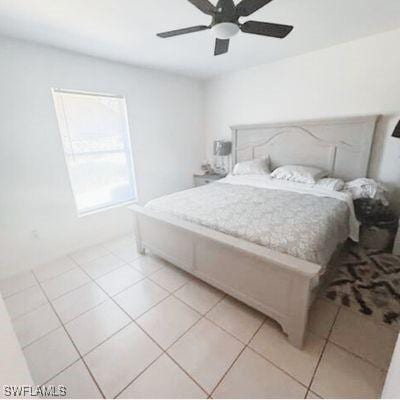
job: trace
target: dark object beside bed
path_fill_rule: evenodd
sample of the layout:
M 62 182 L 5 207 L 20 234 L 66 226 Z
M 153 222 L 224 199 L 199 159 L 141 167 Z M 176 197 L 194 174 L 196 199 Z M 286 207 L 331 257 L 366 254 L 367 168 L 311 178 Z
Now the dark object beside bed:
M 382 202 L 371 199 L 358 199 L 354 201 L 355 205 L 356 216 L 361 223 L 360 238 L 360 245 L 367 249 L 374 249 L 389 252 L 393 252 L 394 243 L 399 224 L 399 218 L 388 206 L 384 206 Z

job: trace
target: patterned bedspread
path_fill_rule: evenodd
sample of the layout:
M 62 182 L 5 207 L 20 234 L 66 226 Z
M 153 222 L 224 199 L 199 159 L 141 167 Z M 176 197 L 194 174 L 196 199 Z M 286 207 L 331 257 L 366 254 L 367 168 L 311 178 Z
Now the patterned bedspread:
M 349 208 L 346 202 L 334 198 L 317 196 L 289 191 L 268 189 L 244 185 L 235 185 L 217 182 L 212 184 L 176 193 L 150 201 L 146 206 L 156 211 L 164 212 L 236 237 L 241 238 L 279 252 L 289 254 L 302 259 L 326 266 L 338 244 L 345 241 L 349 233 Z

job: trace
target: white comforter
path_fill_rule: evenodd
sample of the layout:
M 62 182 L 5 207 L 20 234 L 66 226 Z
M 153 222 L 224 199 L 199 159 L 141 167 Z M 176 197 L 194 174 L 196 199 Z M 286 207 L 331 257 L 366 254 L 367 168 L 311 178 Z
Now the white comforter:
M 317 185 L 292 182 L 290 181 L 275 179 L 271 178 L 270 175 L 230 175 L 218 182 L 239 185 L 245 185 L 268 189 L 282 190 L 295 192 L 297 193 L 310 194 L 321 197 L 328 197 L 337 199 L 343 201 L 348 205 L 350 213 L 349 224 L 349 236 L 353 241 L 358 242 L 359 240 L 359 232 L 360 224 L 355 215 L 354 204 L 352 194 L 348 192 L 336 191 L 326 189 Z
M 338 245 L 344 242 L 349 235 L 356 241 L 358 237 L 358 223 L 354 215 L 353 203 L 349 194 L 337 192 L 307 185 L 273 180 L 266 176 L 231 176 L 212 184 L 179 192 L 150 201 L 146 206 L 156 211 L 169 214 L 266 247 L 272 250 L 287 254 L 322 265 L 327 265 Z

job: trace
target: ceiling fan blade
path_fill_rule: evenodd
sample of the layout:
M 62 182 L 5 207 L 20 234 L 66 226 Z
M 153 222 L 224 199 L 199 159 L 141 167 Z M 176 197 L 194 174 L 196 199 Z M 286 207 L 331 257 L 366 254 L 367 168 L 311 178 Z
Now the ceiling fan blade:
M 230 41 L 229 39 L 218 39 L 217 37 L 216 41 L 214 55 L 216 56 L 221 55 L 227 53 L 229 49 L 229 45 Z
M 242 32 L 278 38 L 284 38 L 292 31 L 294 27 L 289 25 L 278 24 L 262 22 L 252 21 L 248 21 L 241 25 Z
M 217 4 L 217 10 L 222 10 L 222 14 L 227 20 L 234 19 L 236 15 L 236 9 L 235 4 L 233 0 L 219 0 Z
M 211 3 L 207 0 L 188 0 L 189 2 L 199 9 L 199 10 L 208 15 L 212 15 L 217 12 L 217 8 Z
M 180 35 L 192 33 L 210 29 L 210 26 L 200 25 L 201 26 L 196 26 L 187 28 L 179 29 L 171 31 L 160 33 L 157 34 L 158 37 L 164 38 L 168 38 Z
M 273 0 L 242 0 L 236 7 L 238 17 L 239 16 L 248 16 L 252 14 L 272 1 Z

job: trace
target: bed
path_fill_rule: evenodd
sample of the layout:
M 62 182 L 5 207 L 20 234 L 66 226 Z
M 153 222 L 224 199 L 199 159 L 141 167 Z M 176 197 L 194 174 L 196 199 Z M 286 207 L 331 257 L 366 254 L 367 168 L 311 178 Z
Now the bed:
M 155 199 L 144 206 L 135 205 L 129 208 L 134 212 L 138 251 L 143 255 L 146 249 L 269 316 L 279 323 L 293 345 L 302 348 L 311 303 L 330 261 L 340 246 L 349 236 L 356 240 L 358 232 L 351 199 L 346 194 L 303 185 L 250 176 L 229 176 L 222 181 Z M 237 126 L 232 128 L 233 155 L 232 165 L 269 154 L 273 168 L 289 164 L 303 164 L 316 166 L 329 171 L 331 175 L 347 180 L 366 176 L 377 116 L 256 125 Z

